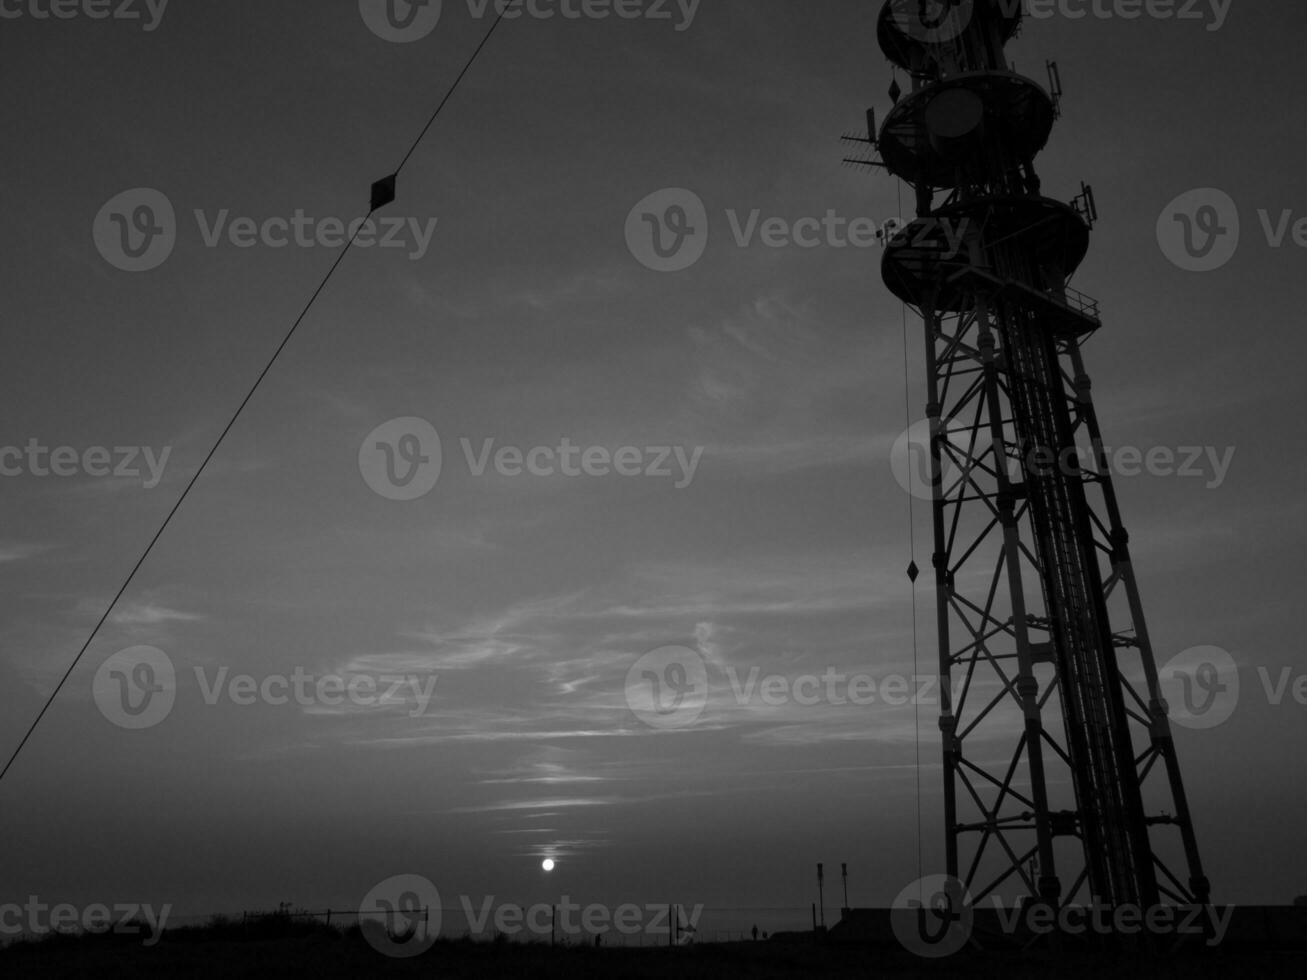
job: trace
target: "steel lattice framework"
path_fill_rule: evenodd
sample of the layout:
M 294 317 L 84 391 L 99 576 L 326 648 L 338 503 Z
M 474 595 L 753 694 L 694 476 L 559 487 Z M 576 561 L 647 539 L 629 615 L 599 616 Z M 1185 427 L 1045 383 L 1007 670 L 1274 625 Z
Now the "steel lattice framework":
M 878 21 L 881 49 L 913 80 L 910 94 L 893 86 L 894 110 L 867 138 L 881 153 L 877 163 L 915 188 L 918 217 L 887 243 L 882 270 L 886 284 L 925 322 L 938 640 L 940 654 L 947 867 L 977 902 L 992 894 L 1015 894 L 1059 906 L 1077 901 L 1146 908 L 1165 901 L 1206 904 L 1208 894 L 1130 555 L 1081 351 L 1101 324 L 1097 304 L 1066 285 L 1087 252 L 1096 206 L 1088 187 L 1070 204 L 1043 196 L 1033 164 L 1060 113 L 1060 80 L 1050 62 L 1048 89 L 1010 69 L 1003 49 L 1021 28 L 1021 5 L 1003 0 L 888 0 Z

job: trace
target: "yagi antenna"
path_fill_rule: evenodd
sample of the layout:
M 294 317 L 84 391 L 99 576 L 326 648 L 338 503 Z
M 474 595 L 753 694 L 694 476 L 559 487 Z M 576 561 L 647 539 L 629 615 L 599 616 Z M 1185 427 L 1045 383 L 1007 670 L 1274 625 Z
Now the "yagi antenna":
M 866 113 L 867 129 L 866 134 L 845 133 L 841 138 L 842 141 L 870 146 L 874 149 L 878 147 L 875 108 L 869 108 Z M 873 157 L 844 157 L 843 165 L 848 166 L 877 168 L 885 168 L 885 163 Z

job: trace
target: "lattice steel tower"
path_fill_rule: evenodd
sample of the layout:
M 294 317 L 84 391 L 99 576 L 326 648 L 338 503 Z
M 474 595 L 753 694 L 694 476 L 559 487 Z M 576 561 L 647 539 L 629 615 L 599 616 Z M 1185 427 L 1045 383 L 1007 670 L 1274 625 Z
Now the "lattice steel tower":
M 1021 29 L 1020 0 L 889 0 L 880 14 L 877 39 L 886 56 L 912 80 L 910 93 L 892 85 L 893 107 L 877 133 L 873 112 L 867 140 L 880 151 L 879 164 L 915 189 L 917 218 L 887 243 L 881 272 L 889 289 L 924 319 L 940 663 L 947 868 L 978 902 L 990 895 L 1025 896 L 1053 904 L 1099 902 L 1112 907 L 1209 900 L 1132 564 L 1082 358 L 1082 345 L 1101 326 L 1097 304 L 1066 285 L 1087 253 L 1096 207 L 1089 187 L 1070 205 L 1043 195 L 1033 164 L 1060 113 L 1061 89 L 1056 65 L 1048 63 L 1048 89 L 1010 69 L 1004 48 Z

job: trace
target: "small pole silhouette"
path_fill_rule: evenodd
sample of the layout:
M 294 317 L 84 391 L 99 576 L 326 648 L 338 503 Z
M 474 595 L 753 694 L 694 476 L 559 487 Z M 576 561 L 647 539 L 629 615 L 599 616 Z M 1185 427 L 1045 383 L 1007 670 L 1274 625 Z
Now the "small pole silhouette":
M 820 927 L 825 930 L 824 907 L 824 871 L 822 863 L 817 863 L 817 877 L 819 893 L 820 915 Z
M 847 915 L 849 910 L 848 891 L 848 878 L 847 863 L 842 863 L 841 868 L 843 884 L 843 898 L 844 898 L 842 915 Z

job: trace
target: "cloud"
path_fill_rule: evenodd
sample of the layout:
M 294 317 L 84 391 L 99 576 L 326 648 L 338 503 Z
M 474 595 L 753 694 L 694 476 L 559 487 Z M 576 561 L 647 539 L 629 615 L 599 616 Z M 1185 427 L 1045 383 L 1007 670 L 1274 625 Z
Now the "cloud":
M 52 549 L 53 545 L 6 542 L 0 542 L 0 564 L 23 561 Z
M 149 602 L 135 602 L 137 603 L 120 604 L 110 616 L 110 623 L 120 626 L 153 626 L 168 623 L 202 621 L 205 617 Z
M 621 801 L 616 798 L 556 798 L 529 800 L 506 801 L 490 804 L 454 808 L 447 812 L 456 813 L 478 813 L 511 812 L 542 810 L 551 810 L 555 811 L 585 807 L 610 806 Z

